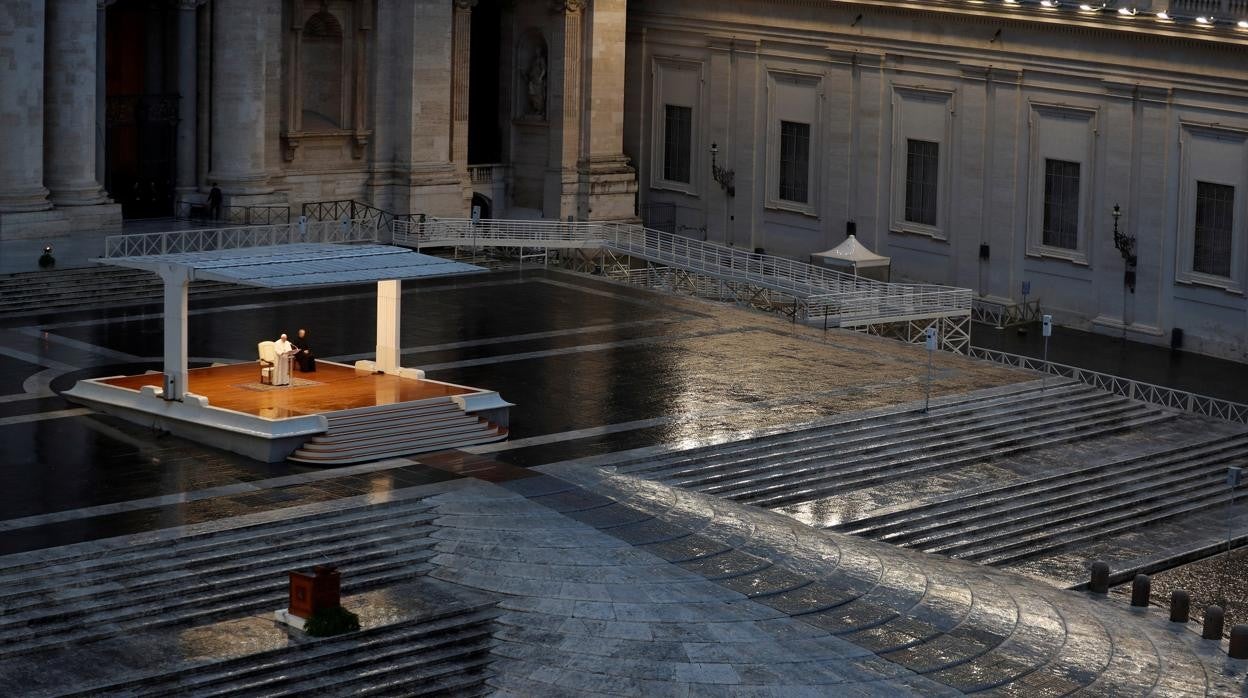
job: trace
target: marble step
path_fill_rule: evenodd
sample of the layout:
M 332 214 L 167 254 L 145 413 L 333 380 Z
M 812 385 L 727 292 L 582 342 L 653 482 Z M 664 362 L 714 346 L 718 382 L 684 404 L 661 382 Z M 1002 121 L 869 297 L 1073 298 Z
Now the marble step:
M 957 553 L 955 557 L 988 565 L 1001 565 L 1056 551 L 1073 544 L 1086 542 L 1121 532 L 1138 530 L 1142 527 L 1162 521 L 1224 505 L 1230 497 L 1223 481 L 1194 492 L 1157 500 L 1145 507 L 1139 507 L 1084 519 L 1059 531 L 1048 530 L 995 545 L 987 544 Z
M 266 549 L 233 549 L 208 558 L 180 558 L 159 566 L 144 566 L 124 579 L 124 592 L 131 594 L 158 589 L 187 581 L 197 581 L 207 576 L 217 579 L 224 575 L 237 575 L 253 569 L 285 564 L 290 568 L 306 567 L 316 561 L 368 549 L 374 546 L 383 545 L 394 539 L 397 528 L 403 528 L 405 538 L 425 538 L 437 528 L 432 526 L 413 528 L 391 524 L 369 532 L 358 529 L 338 529 L 336 533 L 285 544 L 277 551 Z M 67 583 L 39 589 L 27 588 L 24 592 L 15 594 L 0 605 L 6 616 L 32 606 L 52 605 L 69 600 L 76 601 L 98 595 L 105 597 L 118 591 L 118 581 L 115 576 L 105 577 L 71 578 Z
M 273 578 L 244 589 L 237 588 L 209 595 L 200 594 L 168 604 L 153 603 L 125 608 L 111 614 L 92 613 L 88 610 L 71 617 L 37 627 L 15 628 L 0 635 L 0 657 L 10 657 L 48 648 L 98 640 L 124 633 L 138 633 L 149 629 L 238 616 L 283 607 L 287 600 L 287 578 L 284 570 L 274 573 Z M 379 561 L 342 565 L 344 595 L 393 584 L 426 575 L 434 566 L 427 561 L 434 554 L 426 549 L 410 555 L 389 556 Z
M 1183 459 L 1176 456 L 1163 463 L 1148 461 L 1129 469 L 1109 471 L 1104 474 L 1050 485 L 1042 491 L 1020 485 L 1020 494 L 989 504 L 985 502 L 956 510 L 945 510 L 916 519 L 910 527 L 873 537 L 884 542 L 900 545 L 934 544 L 950 535 L 964 535 L 986 522 L 998 522 L 1004 519 L 1012 523 L 1030 518 L 1038 510 L 1058 511 L 1089 496 L 1105 497 L 1104 502 L 1127 494 L 1152 491 L 1167 485 L 1183 483 L 1195 478 L 1220 477 L 1227 463 L 1248 458 L 1248 449 L 1230 449 L 1201 458 Z
M 1155 503 L 1183 498 L 1193 501 L 1208 494 L 1226 491 L 1222 470 L 1206 469 L 1191 476 L 1159 480 L 1154 487 L 1145 486 L 1126 491 L 1107 493 L 1093 499 L 1083 499 L 1060 507 L 1044 508 L 980 524 L 961 531 L 953 531 L 929 538 L 917 539 L 906 546 L 959 558 L 964 551 L 977 551 L 1004 541 L 1022 538 L 1038 532 L 1057 535 L 1068 525 L 1107 515 L 1136 512 L 1148 513 Z
M 125 554 L 119 555 L 107 546 L 92 546 L 85 550 L 71 546 L 59 555 L 57 549 L 46 550 L 32 556 L 18 554 L 12 558 L 34 558 L 26 563 L 0 557 L 0 594 L 7 594 L 6 589 L 48 585 L 58 586 L 69 580 L 114 569 L 156 565 L 177 561 L 187 554 L 211 556 L 224 548 L 250 542 L 261 548 L 270 546 L 274 540 L 286 536 L 318 538 L 327 534 L 333 536 L 353 527 L 380 522 L 389 528 L 401 517 L 415 525 L 427 523 L 433 518 L 431 505 L 419 498 L 374 503 L 363 500 L 327 511 L 282 512 L 283 518 L 254 522 L 231 528 L 195 534 L 170 540 L 159 538 L 143 543 L 125 546 Z
M 1016 500 L 1022 500 L 1071 487 L 1073 483 L 1088 483 L 1145 470 L 1178 460 L 1212 457 L 1225 453 L 1232 453 L 1248 446 L 1248 434 L 1235 434 L 1196 444 L 1186 444 L 1125 459 L 1064 470 L 1043 476 L 941 497 L 919 506 L 906 506 L 897 510 L 827 527 L 838 532 L 886 540 L 894 533 L 907 531 L 911 527 L 923 527 L 929 519 L 939 519 L 968 510 L 982 511 L 984 506 L 994 507 Z
M 1125 404 L 1124 399 L 1097 393 L 1091 393 L 1086 396 L 1071 398 L 1062 404 L 980 415 L 938 422 L 918 420 L 903 428 L 895 427 L 845 437 L 833 436 L 822 442 L 799 449 L 764 453 L 746 458 L 698 465 L 663 478 L 664 482 L 677 486 L 699 488 L 736 479 L 738 473 L 747 472 L 754 476 L 776 467 L 787 469 L 796 464 L 823 460 L 833 453 L 843 461 L 854 455 L 865 458 L 909 451 L 935 439 L 960 434 L 976 434 L 995 433 L 1017 428 L 1041 417 L 1069 415 L 1073 406 L 1089 409 Z
M 1173 415 L 1144 410 L 1124 415 L 1118 415 L 1094 421 L 1067 424 L 1022 436 L 1016 435 L 986 444 L 973 442 L 941 454 L 944 458 L 930 461 L 926 454 L 859 470 L 852 478 L 837 477 L 809 477 L 798 483 L 787 483 L 784 488 L 772 488 L 771 492 L 736 495 L 730 498 L 770 508 L 806 501 L 882 483 L 903 476 L 912 476 L 932 473 L 1053 443 L 1054 439 L 1073 441 L 1146 426 L 1170 419 Z
M 658 473 L 703 462 L 719 463 L 732 456 L 748 458 L 767 453 L 781 453 L 816 445 L 836 442 L 849 436 L 891 431 L 899 424 L 911 425 L 924 423 L 932 417 L 913 410 L 849 419 L 842 422 L 725 444 L 704 447 L 665 455 L 656 459 L 641 460 L 636 465 L 614 464 L 617 472 L 633 474 L 654 479 L 649 473 Z M 947 407 L 941 414 L 948 417 L 973 417 L 988 407 L 1012 404 L 1016 399 L 1030 395 L 1030 391 L 1021 391 L 994 399 L 990 405 L 970 401 Z M 1087 391 L 1082 384 L 1069 383 L 1065 386 L 1049 391 L 1051 400 L 1058 400 L 1069 391 Z
M 671 464 L 710 454 L 727 455 L 773 446 L 782 447 L 797 440 L 808 438 L 821 438 L 825 435 L 848 432 L 864 428 L 874 428 L 874 424 L 892 424 L 902 420 L 909 421 L 923 415 L 913 403 L 908 405 L 850 413 L 814 423 L 785 428 L 772 433 L 721 443 L 621 460 L 611 463 L 616 472 L 634 474 L 664 468 Z M 938 401 L 951 413 L 975 411 L 983 400 L 1007 401 L 1040 389 L 1038 380 L 1033 389 L 1031 383 L 1013 384 L 1003 387 L 1013 389 L 1007 392 L 999 392 L 1001 388 L 943 397 L 934 401 L 933 410 Z M 1073 386 L 1083 385 L 1067 380 L 1064 385 Z
M 1097 404 L 1094 411 L 1047 413 L 1044 419 L 1016 419 L 947 430 L 931 429 L 920 438 L 892 439 L 869 451 L 850 449 L 846 452 L 833 451 L 802 458 L 776 461 L 763 468 L 743 468 L 738 470 L 740 478 L 712 483 L 695 489 L 719 495 L 731 494 L 743 489 L 756 490 L 771 483 L 791 482 L 793 478 L 806 475 L 823 476 L 831 470 L 839 474 L 861 472 L 877 463 L 917 453 L 924 457 L 955 448 L 987 448 L 1003 439 L 1044 430 L 1051 434 L 1056 429 L 1096 423 L 1108 419 L 1144 412 L 1150 409 L 1124 400 L 1107 401 Z M 689 487 L 688 483 L 672 483 Z
M 436 668 L 460 660 L 472 660 L 489 651 L 493 643 L 491 622 L 498 612 L 489 610 L 474 610 L 435 620 L 406 623 L 399 627 L 388 626 L 373 634 L 353 633 L 349 641 L 347 637 L 312 640 L 312 646 L 297 652 L 286 651 L 271 653 L 258 662 L 254 656 L 230 666 L 192 676 L 176 675 L 157 685 L 145 684 L 135 693 L 155 696 L 169 690 L 192 691 L 198 696 L 282 695 L 295 691 L 323 694 L 331 687 L 342 688 L 353 685 L 366 671 L 409 660 L 408 670 L 389 677 L 372 677 L 418 683 L 434 677 L 415 670 Z M 461 662 L 460 670 L 465 669 L 476 662 Z
M 44 627 L 65 621 L 85 620 L 90 617 L 110 615 L 116 611 L 166 609 L 187 603 L 188 599 L 249 594 L 284 586 L 290 569 L 306 569 L 323 562 L 331 562 L 344 569 L 371 564 L 395 556 L 402 556 L 422 561 L 436 554 L 432 549 L 436 542 L 426 536 L 411 538 L 391 538 L 383 542 L 357 545 L 346 542 L 336 550 L 338 557 L 328 558 L 310 551 L 299 551 L 289 554 L 271 551 L 245 553 L 258 557 L 257 563 L 241 570 L 229 565 L 187 576 L 171 575 L 164 578 L 148 579 L 136 575 L 135 586 L 131 589 L 129 576 L 118 576 L 103 580 L 93 587 L 82 587 L 61 592 L 54 590 L 41 596 L 38 604 L 6 610 L 0 618 L 0 646 L 8 639 L 2 635 L 17 628 Z
M 346 425 L 331 423 L 325 434 L 336 437 L 342 437 L 358 435 L 367 435 L 377 431 L 434 426 L 443 423 L 462 421 L 466 419 L 475 421 L 479 419 L 457 408 L 435 411 L 429 410 L 418 414 L 386 416 L 370 421 L 362 421 Z

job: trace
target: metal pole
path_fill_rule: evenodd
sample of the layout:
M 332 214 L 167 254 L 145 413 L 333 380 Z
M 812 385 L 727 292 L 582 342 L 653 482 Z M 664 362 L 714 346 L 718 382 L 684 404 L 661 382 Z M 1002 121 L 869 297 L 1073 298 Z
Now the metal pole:
M 928 412 L 930 400 L 931 377 L 932 365 L 932 356 L 933 352 L 929 348 L 928 352 L 927 373 L 925 387 L 925 399 L 923 412 L 926 414 Z

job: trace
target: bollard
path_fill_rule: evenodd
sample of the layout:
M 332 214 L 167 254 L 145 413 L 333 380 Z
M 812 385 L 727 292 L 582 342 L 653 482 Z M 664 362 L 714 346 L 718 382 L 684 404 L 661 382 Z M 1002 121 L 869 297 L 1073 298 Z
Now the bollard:
M 1223 632 L 1224 622 L 1224 611 L 1220 606 L 1214 605 L 1209 605 L 1205 611 L 1202 638 L 1208 640 L 1221 640 Z
M 1238 659 L 1248 659 L 1248 625 L 1240 624 L 1236 624 L 1231 631 L 1228 654 L 1231 658 Z
M 1134 607 L 1148 607 L 1151 593 L 1151 581 L 1149 576 L 1144 574 L 1137 574 L 1133 581 L 1131 605 Z
M 1109 586 L 1109 567 L 1106 562 L 1097 560 L 1091 564 L 1091 577 L 1089 587 L 1091 592 L 1099 594 L 1107 594 Z
M 1188 623 L 1190 616 L 1190 596 L 1187 591 L 1179 589 L 1173 592 L 1171 596 L 1170 617 L 1170 622 Z

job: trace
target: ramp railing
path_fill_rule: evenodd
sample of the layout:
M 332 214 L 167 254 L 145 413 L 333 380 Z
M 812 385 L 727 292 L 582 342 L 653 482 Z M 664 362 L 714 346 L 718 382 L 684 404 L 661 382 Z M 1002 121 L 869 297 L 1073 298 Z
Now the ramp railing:
M 128 234 L 109 236 L 105 239 L 104 258 L 115 258 L 175 254 L 303 243 L 351 243 L 376 242 L 378 238 L 377 222 L 356 220 L 338 221 L 329 220 L 287 224 L 186 230 L 154 233 Z

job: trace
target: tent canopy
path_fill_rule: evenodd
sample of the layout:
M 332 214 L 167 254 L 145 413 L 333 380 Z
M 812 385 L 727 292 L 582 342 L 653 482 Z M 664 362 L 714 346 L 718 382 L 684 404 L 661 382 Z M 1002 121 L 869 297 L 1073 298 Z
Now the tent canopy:
M 836 247 L 826 251 L 811 254 L 812 259 L 818 264 L 851 266 L 855 268 L 882 267 L 890 265 L 890 258 L 876 254 L 856 240 L 856 235 L 850 234 L 845 241 Z

